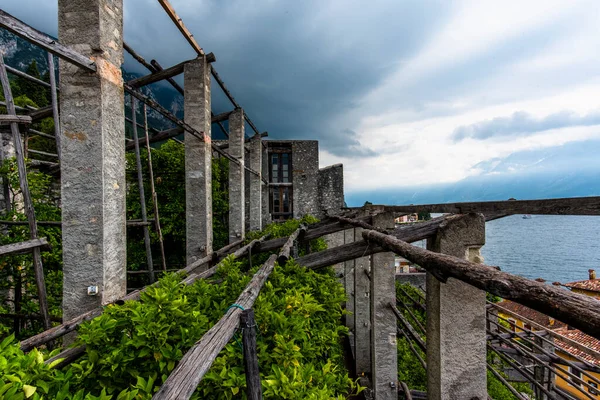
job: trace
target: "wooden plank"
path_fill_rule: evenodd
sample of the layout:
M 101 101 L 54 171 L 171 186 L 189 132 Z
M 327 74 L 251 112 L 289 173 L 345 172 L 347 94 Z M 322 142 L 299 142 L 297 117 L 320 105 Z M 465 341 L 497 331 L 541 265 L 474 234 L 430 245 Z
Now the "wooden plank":
M 28 131 L 30 135 L 31 136 L 35 135 L 43 137 L 48 139 L 55 140 L 56 140 L 56 137 L 45 133 L 37 130 L 33 129 L 30 128 Z
M 273 270 L 277 256 L 273 254 L 257 272 L 248 285 L 236 300 L 233 306 L 228 309 L 225 314 L 183 357 L 177 366 L 165 381 L 159 391 L 153 396 L 153 400 L 164 400 L 189 399 L 193 394 L 202 378 L 209 369 L 220 352 L 233 336 L 238 327 L 242 310 L 251 308 L 268 277 Z
M 588 296 L 578 294 L 518 276 L 500 271 L 495 267 L 475 263 L 455 257 L 430 251 L 413 246 L 406 242 L 389 235 L 367 230 L 363 232 L 363 238 L 403 257 L 417 264 L 444 282 L 448 278 L 458 279 L 477 288 L 504 298 L 509 299 L 562 321 L 596 338 L 600 338 L 600 310 L 597 306 L 597 300 Z
M 396 213 L 426 212 L 435 213 L 452 213 L 463 214 L 472 212 L 485 214 L 490 213 L 519 214 L 562 215 L 600 215 L 600 197 L 582 197 L 551 199 L 533 200 L 518 200 L 473 202 L 415 205 L 392 206 L 390 205 L 371 205 L 364 207 L 368 210 L 390 211 Z
M 6 68 L 8 72 L 14 75 L 21 77 L 30 81 L 38 84 L 42 86 L 50 88 L 50 83 L 44 81 L 34 77 L 28 74 L 10 66 L 6 65 Z
M 48 53 L 48 60 L 49 74 L 51 97 L 51 103 L 54 122 L 54 137 L 56 141 L 56 147 L 59 160 L 60 160 L 61 150 L 61 140 L 60 121 L 58 100 L 57 93 L 58 90 L 56 81 L 55 68 L 54 58 L 52 53 Z
M 242 311 L 240 318 L 240 326 L 242 330 L 242 339 L 244 358 L 244 364 L 246 379 L 247 389 L 246 393 L 249 400 L 262 400 L 262 391 L 257 353 L 256 336 L 256 331 L 257 327 L 254 316 L 254 311 L 251 309 Z
M 32 239 L 37 239 L 38 233 L 35 214 L 28 183 L 22 142 L 18 124 L 14 122 L 10 124 L 11 128 L 16 157 L 19 176 L 19 181 L 23 199 L 25 213 L 28 221 L 30 237 Z M 32 249 L 33 255 L 33 266 L 36 284 L 38 292 L 38 302 L 44 328 L 48 329 L 52 326 L 49 313 L 44 274 L 40 250 L 39 246 Z M 4 62 L 3 56 L 0 52 L 0 79 L 4 94 L 7 110 L 9 114 L 17 114 L 14 106 L 14 102 Z
M 293 234 L 288 237 L 286 242 L 282 248 L 277 259 L 277 263 L 282 266 L 286 264 L 290 257 L 290 252 L 296 240 L 302 240 L 306 233 L 306 227 L 302 224 Z
M 31 124 L 32 120 L 33 119 L 29 116 L 23 115 L 19 115 L 13 114 L 15 115 L 0 115 L 0 125 L 16 123 L 21 124 Z M 13 111 L 16 112 L 16 110 Z
M 31 117 L 32 122 L 35 122 L 45 118 L 52 117 L 53 115 L 53 109 L 52 105 L 44 107 L 34 110 L 33 110 L 27 115 Z
M 96 66 L 92 60 L 61 44 L 55 39 L 29 26 L 15 17 L 0 9 L 0 26 L 22 38 L 50 52 L 55 55 L 88 71 L 92 72 L 96 72 Z
M 183 73 L 184 71 L 185 64 L 191 60 L 187 60 L 174 66 L 168 68 L 161 71 L 154 72 L 148 75 L 133 79 L 127 82 L 130 86 L 134 88 L 138 88 L 176 76 Z
M 199 55 L 203 55 L 205 54 L 202 48 L 198 44 L 192 34 L 187 28 L 184 24 L 182 20 L 177 14 L 174 9 L 171 5 L 168 0 L 158 0 L 161 5 L 183 36 L 197 53 Z
M 22 242 L 9 244 L 0 246 L 0 256 L 5 256 L 11 254 L 17 254 L 26 253 L 30 252 L 33 248 L 37 248 L 41 249 L 45 251 L 51 250 L 51 247 L 47 241 L 47 239 L 42 237 Z
M 33 154 L 36 154 L 44 156 L 49 157 L 59 158 L 59 154 L 49 153 L 37 150 L 29 149 L 28 151 Z

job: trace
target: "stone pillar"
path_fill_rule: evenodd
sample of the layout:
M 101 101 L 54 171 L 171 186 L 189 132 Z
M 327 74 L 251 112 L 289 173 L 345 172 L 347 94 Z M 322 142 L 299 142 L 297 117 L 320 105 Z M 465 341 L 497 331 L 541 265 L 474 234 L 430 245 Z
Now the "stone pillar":
M 240 161 L 241 165 L 237 163 L 230 161 L 229 166 L 229 243 L 232 243 L 245 237 L 245 188 L 244 183 L 245 179 L 244 160 L 244 148 L 245 136 L 244 132 L 245 126 L 243 109 L 237 108 L 229 117 L 229 154 Z
M 474 287 L 450 277 L 446 283 L 442 283 L 427 272 L 427 290 L 426 294 L 427 312 L 427 348 L 428 400 L 438 400 L 487 399 L 486 373 L 486 293 Z M 426 247 L 430 250 L 466 259 L 475 262 L 483 262 L 479 249 L 485 242 L 485 220 L 482 214 L 469 214 L 454 217 L 441 225 L 435 237 L 429 240 Z
M 318 141 L 292 141 L 292 171 L 293 193 L 293 218 L 301 218 L 305 215 L 309 214 L 318 218 L 324 217 L 320 209 L 319 192 L 319 152 Z
M 262 226 L 263 228 L 272 222 L 271 215 L 269 211 L 269 186 L 263 182 L 261 187 L 262 193 L 261 199 L 262 215 Z M 262 176 L 269 182 L 269 174 L 270 162 L 268 152 L 268 146 L 266 142 L 262 142 L 262 162 L 261 166 L 262 170 Z
M 354 266 L 354 294 L 355 330 L 354 335 L 355 347 L 355 369 L 357 376 L 366 375 L 371 375 L 371 349 L 370 294 L 370 282 L 368 277 L 370 264 L 370 256 L 355 259 Z M 362 238 L 362 228 L 354 228 L 354 238 Z
M 250 218 L 249 229 L 252 231 L 257 230 L 261 230 L 263 225 L 262 211 L 262 161 L 263 145 L 260 135 L 255 135 L 250 141 L 249 145 L 250 153 L 250 168 L 255 171 L 261 174 L 260 177 L 250 173 L 249 180 L 250 193 L 249 198 L 249 220 Z
M 397 353 L 396 338 L 397 322 L 396 317 L 389 304 L 396 304 L 394 254 L 389 252 L 375 254 L 371 256 L 371 273 L 370 286 L 371 290 L 370 313 L 372 336 L 371 350 L 372 370 L 372 385 L 375 400 L 385 400 L 398 399 L 397 384 L 398 377 L 397 372 Z M 373 225 L 390 231 L 394 230 L 394 216 L 390 213 L 381 213 L 373 217 Z
M 91 73 L 60 59 L 61 163 L 63 271 L 63 319 L 68 320 L 91 309 L 118 299 L 126 294 L 125 142 L 124 96 L 121 69 L 123 58 L 122 30 L 123 24 L 123 0 L 58 0 L 58 36 L 61 43 L 94 60 L 97 68 L 96 73 Z
M 201 56 L 196 59 L 187 63 L 184 68 L 184 116 L 185 122 L 198 131 L 203 133 L 203 142 L 187 131 L 184 136 L 185 150 L 186 212 L 186 261 L 188 265 L 204 257 L 213 251 L 213 221 L 212 198 L 212 160 L 211 137 L 211 83 L 210 66 L 206 60 L 206 56 Z

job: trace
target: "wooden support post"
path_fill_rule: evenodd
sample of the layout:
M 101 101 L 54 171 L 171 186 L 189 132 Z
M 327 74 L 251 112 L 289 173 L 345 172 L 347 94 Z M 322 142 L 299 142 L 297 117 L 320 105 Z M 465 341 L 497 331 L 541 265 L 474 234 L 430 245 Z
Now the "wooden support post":
M 185 135 L 186 198 L 186 258 L 189 265 L 213 252 L 212 187 L 212 158 L 211 135 L 211 92 L 210 67 L 205 56 L 201 56 L 195 60 L 185 64 L 184 79 L 185 94 L 184 99 L 184 112 L 186 124 L 202 134 L 202 141 L 198 139 L 193 133 L 186 130 Z
M 34 207 L 32 201 L 28 183 L 22 142 L 18 124 L 13 121 L 10 125 L 16 155 L 20 186 L 22 192 L 25 211 L 27 216 L 31 239 L 37 239 L 38 233 Z M 41 254 L 39 247 L 34 247 L 32 251 L 33 255 L 33 265 L 36 284 L 38 292 L 38 300 L 44 328 L 48 330 L 51 326 L 46 293 L 46 289 Z M 6 103 L 7 111 L 10 115 L 16 115 L 12 94 L 2 54 L 0 54 L 0 79 L 3 90 Z
M 245 175 L 244 166 L 245 152 L 244 148 L 245 138 L 244 130 L 245 132 L 244 113 L 242 109 L 237 109 L 229 116 L 229 155 L 240 163 L 232 162 L 229 163 L 229 244 L 245 237 Z
M 249 400 L 262 400 L 262 391 L 259 370 L 256 341 L 256 323 L 254 317 L 254 313 L 253 309 L 243 310 L 240 317 L 240 326 L 243 332 L 242 339 L 244 358 L 244 363 L 247 388 L 247 396 Z
M 370 260 L 370 256 L 362 257 L 356 259 L 354 265 L 354 294 L 355 330 L 354 334 L 355 362 L 355 369 L 357 376 L 371 375 L 371 341 L 370 298 L 370 280 L 365 272 L 369 272 Z M 354 228 L 354 237 L 361 237 L 363 228 Z
M 375 400 L 396 400 L 398 397 L 397 393 L 398 389 L 396 333 L 397 327 L 395 315 L 389 305 L 396 300 L 395 287 L 395 277 L 394 254 L 390 252 L 383 252 L 371 255 L 370 304 L 370 313 L 372 334 L 371 353 L 372 386 Z M 373 217 L 373 223 L 376 227 L 391 231 L 394 229 L 394 218 L 392 213 L 381 213 Z
M 147 223 L 147 215 L 145 194 L 141 158 L 139 144 L 138 129 L 136 115 L 137 117 L 137 100 L 134 96 L 130 96 L 132 113 L 132 126 L 133 138 L 135 149 L 136 166 L 139 190 L 142 223 Z M 148 273 L 151 284 L 155 281 L 154 270 L 151 247 L 150 233 L 147 225 L 143 225 L 144 240 Z
M 348 313 L 346 316 L 346 325 L 353 336 L 355 323 L 354 305 L 354 260 L 344 261 L 344 284 L 347 298 L 346 305 L 346 310 Z M 345 244 L 353 243 L 355 239 L 354 236 L 354 229 L 348 229 L 344 231 L 344 240 Z M 354 345 L 353 340 L 350 345 Z
M 485 292 L 461 281 L 451 278 L 446 283 L 442 283 L 428 271 L 427 276 L 427 366 L 428 398 L 432 400 L 467 399 L 487 399 L 486 376 L 486 310 L 485 306 L 486 296 Z M 427 245 L 429 250 L 469 260 L 473 262 L 483 262 L 478 250 L 485 244 L 485 220 L 482 214 L 469 214 L 444 222 L 440 227 L 434 239 L 428 239 Z
M 166 271 L 166 259 L 164 247 L 164 243 L 160 221 L 159 214 L 157 193 L 155 189 L 154 180 L 151 149 L 149 139 L 147 113 L 147 108 L 146 104 L 143 104 L 144 126 L 144 130 L 146 147 L 148 162 L 149 175 L 151 194 L 154 212 L 155 229 L 158 235 L 158 238 L 161 255 L 162 267 L 163 271 Z
M 60 162 L 61 148 L 60 120 L 57 92 L 57 89 L 55 72 L 54 57 L 52 53 L 48 52 L 48 69 L 50 82 L 51 100 L 54 124 L 54 138 L 56 142 L 57 154 Z

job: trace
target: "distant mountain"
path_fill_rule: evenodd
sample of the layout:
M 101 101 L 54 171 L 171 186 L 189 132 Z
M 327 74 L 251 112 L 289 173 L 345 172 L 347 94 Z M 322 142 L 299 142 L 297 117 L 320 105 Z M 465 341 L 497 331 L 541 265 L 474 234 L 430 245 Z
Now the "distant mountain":
M 471 201 L 506 200 L 510 198 L 523 199 L 533 199 L 590 196 L 600 196 L 600 178 L 600 140 L 590 140 L 579 142 L 573 142 L 560 146 L 514 153 L 504 158 L 491 159 L 474 165 L 471 170 L 472 175 L 455 183 L 392 188 L 346 193 L 346 201 L 349 206 L 362 206 L 366 200 L 376 204 L 417 204 Z

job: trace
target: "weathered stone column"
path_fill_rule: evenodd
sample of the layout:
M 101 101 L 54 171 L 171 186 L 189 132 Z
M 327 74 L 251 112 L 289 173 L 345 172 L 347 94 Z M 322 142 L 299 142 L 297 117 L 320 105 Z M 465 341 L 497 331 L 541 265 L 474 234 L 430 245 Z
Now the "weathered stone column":
M 240 161 L 241 165 L 237 163 L 230 161 L 229 166 L 229 243 L 245 238 L 245 191 L 244 180 L 245 182 L 244 158 L 245 126 L 243 109 L 237 108 L 229 117 L 229 154 Z
M 370 291 L 371 291 L 369 278 L 370 256 L 355 259 L 354 264 L 354 295 L 355 329 L 354 333 L 355 363 L 355 369 L 357 376 L 366 375 L 371 375 L 371 332 L 370 309 Z M 354 228 L 354 238 L 362 238 L 362 228 Z
M 201 56 L 196 59 L 187 63 L 184 68 L 184 116 L 185 122 L 198 131 L 203 133 L 203 142 L 189 132 L 185 132 L 184 140 L 185 144 L 186 203 L 186 261 L 188 265 L 212 252 L 213 248 L 212 174 L 211 123 L 211 89 L 210 66 L 206 60 L 206 56 Z
M 93 59 L 97 68 L 96 73 L 91 73 L 60 59 L 61 164 L 63 272 L 63 318 L 67 320 L 98 306 L 115 300 L 126 294 L 125 141 L 124 97 L 121 65 L 123 61 L 123 45 L 122 41 L 123 9 L 122 0 L 58 0 L 58 32 L 60 42 Z
M 474 287 L 450 277 L 446 283 L 441 283 L 431 274 L 427 272 L 427 351 L 428 399 L 433 400 L 487 400 L 486 375 L 486 293 Z M 434 251 L 466 259 L 475 262 L 483 262 L 479 249 L 485 244 L 485 220 L 482 214 L 470 214 L 454 217 L 441 225 L 435 237 L 427 242 L 428 249 Z
M 256 230 L 261 230 L 263 221 L 262 217 L 262 159 L 263 147 L 260 135 L 256 135 L 251 138 L 249 145 L 250 153 L 250 163 L 249 167 L 253 170 L 261 174 L 260 177 L 250 173 L 249 178 L 250 195 L 249 198 L 249 228 L 251 231 Z
M 269 210 L 269 185 L 263 182 L 262 185 L 261 208 L 262 206 L 262 226 L 263 228 L 272 222 L 271 217 Z M 265 180 L 269 181 L 269 174 L 270 162 L 268 154 L 268 147 L 266 142 L 262 142 L 262 175 Z
M 375 400 L 385 400 L 398 399 L 397 382 L 398 378 L 397 371 L 397 355 L 396 338 L 397 322 L 396 317 L 389 304 L 396 304 L 394 254 L 389 252 L 375 254 L 371 256 L 371 274 L 370 285 L 371 291 L 370 312 L 372 335 L 371 351 L 372 369 L 372 385 Z M 373 217 L 373 225 L 377 227 L 392 231 L 395 227 L 393 214 L 389 213 L 381 213 Z

